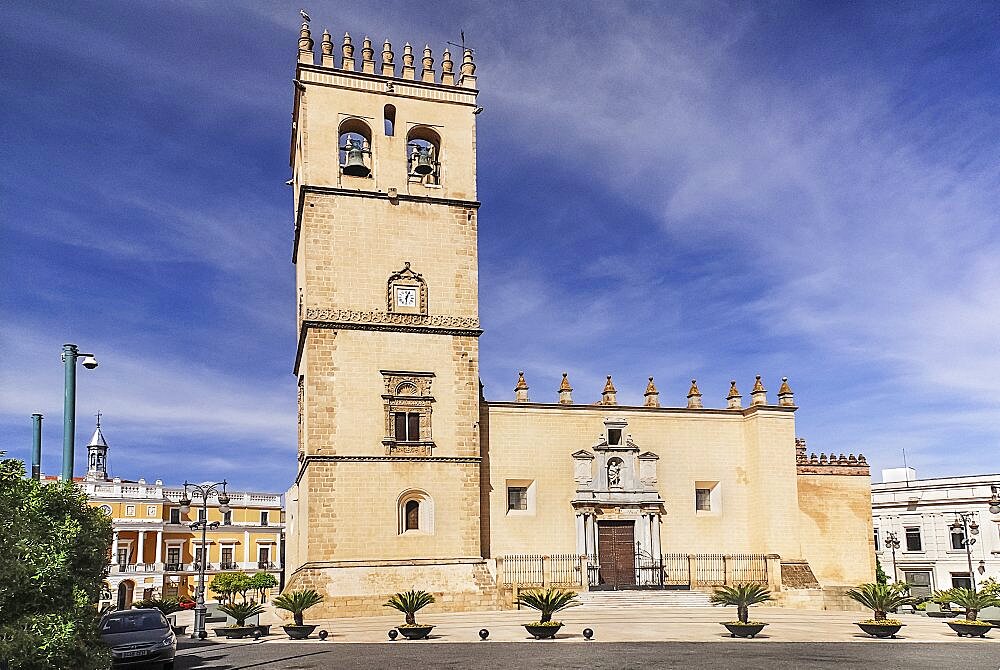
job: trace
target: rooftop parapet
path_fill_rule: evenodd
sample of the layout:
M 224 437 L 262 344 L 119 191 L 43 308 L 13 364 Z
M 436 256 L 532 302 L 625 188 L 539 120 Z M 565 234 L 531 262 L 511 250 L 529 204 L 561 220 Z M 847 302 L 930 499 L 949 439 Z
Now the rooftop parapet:
M 812 453 L 807 456 L 805 452 L 805 441 L 797 437 L 796 442 L 796 462 L 798 474 L 842 475 L 859 476 L 870 476 L 869 464 L 863 454 L 840 454 Z
M 456 82 L 455 66 L 450 49 L 444 48 L 440 73 L 434 68 L 434 55 L 430 45 L 426 43 L 422 52 L 420 77 L 417 76 L 412 45 L 405 43 L 402 54 L 401 79 L 475 90 L 477 86 L 476 69 L 473 49 L 462 47 L 462 60 Z M 355 48 L 350 34 L 345 32 L 342 44 L 340 61 L 338 65 L 329 31 L 324 29 L 322 38 L 320 63 L 321 67 L 390 78 L 396 78 L 394 60 L 395 56 L 388 38 L 383 43 L 380 64 L 376 62 L 375 53 L 371 39 L 365 36 L 361 49 L 360 70 L 356 69 Z M 298 62 L 307 65 L 316 65 L 309 20 L 302 20 L 298 42 Z

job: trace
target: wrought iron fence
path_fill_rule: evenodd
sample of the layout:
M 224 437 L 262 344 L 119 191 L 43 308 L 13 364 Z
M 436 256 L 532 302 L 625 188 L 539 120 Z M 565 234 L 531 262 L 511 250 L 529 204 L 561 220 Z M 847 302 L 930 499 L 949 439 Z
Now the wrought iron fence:
M 581 585 L 580 566 L 580 556 L 573 554 L 554 554 L 548 557 L 549 567 L 549 582 L 554 585 Z
M 544 567 L 542 555 L 509 555 L 503 557 L 503 581 L 508 584 L 529 585 L 536 585 L 540 586 L 544 584 Z
M 699 585 L 722 585 L 726 583 L 726 574 L 725 565 L 726 557 L 722 554 L 699 554 L 695 556 L 695 568 L 696 580 Z
M 757 583 L 768 584 L 767 569 L 767 560 L 765 554 L 735 554 L 728 557 L 730 565 L 730 583 Z

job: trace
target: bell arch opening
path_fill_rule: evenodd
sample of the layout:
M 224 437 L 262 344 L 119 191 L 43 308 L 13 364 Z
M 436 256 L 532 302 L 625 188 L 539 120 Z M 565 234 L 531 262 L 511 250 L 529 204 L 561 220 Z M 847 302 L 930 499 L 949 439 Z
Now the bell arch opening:
M 342 175 L 352 177 L 370 177 L 372 173 L 372 132 L 370 126 L 363 120 L 356 118 L 348 118 L 341 123 L 338 132 L 339 163 Z

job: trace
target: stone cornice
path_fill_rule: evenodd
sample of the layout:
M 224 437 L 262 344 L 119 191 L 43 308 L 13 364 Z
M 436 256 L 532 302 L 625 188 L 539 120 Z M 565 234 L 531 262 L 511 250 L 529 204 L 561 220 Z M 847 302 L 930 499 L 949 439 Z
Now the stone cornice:
M 421 456 L 379 455 L 307 455 L 302 461 L 294 483 L 299 483 L 310 462 L 406 462 L 463 464 L 480 465 L 482 457 Z
M 390 313 L 374 310 L 349 310 L 318 308 L 307 308 L 306 319 L 301 321 L 296 355 L 293 367 L 293 374 L 298 375 L 299 367 L 308 331 L 312 329 L 345 330 L 362 330 L 382 332 L 402 332 L 441 335 L 479 337 L 483 332 L 479 325 L 479 320 L 473 317 Z
M 294 265 L 297 261 L 297 252 L 299 244 L 302 220 L 307 194 L 331 195 L 335 196 L 390 200 L 389 194 L 381 191 L 366 191 L 329 186 L 323 186 L 302 184 L 299 189 L 298 206 L 296 212 L 294 224 L 292 259 Z M 426 196 L 419 196 L 400 193 L 391 200 L 401 202 L 447 205 L 457 207 L 478 209 L 481 205 L 480 201 Z
M 407 79 L 351 70 L 299 63 L 297 66 L 296 79 L 300 83 L 376 93 L 388 94 L 392 97 L 414 98 L 474 107 L 477 99 L 478 89 L 412 79 Z
M 797 475 L 829 475 L 852 476 L 870 476 L 870 468 L 866 465 L 825 465 L 797 464 Z
M 504 401 L 489 401 L 481 400 L 481 405 L 491 408 L 527 410 L 549 410 L 568 411 L 599 410 L 609 414 L 619 411 L 670 414 L 682 414 L 694 416 L 701 415 L 720 415 L 734 417 L 749 416 L 762 412 L 771 412 L 781 414 L 792 414 L 799 408 L 791 406 L 760 405 L 737 409 L 713 408 L 659 407 L 655 407 L 620 405 L 605 405 L 597 403 L 589 404 L 578 403 L 571 404 Z

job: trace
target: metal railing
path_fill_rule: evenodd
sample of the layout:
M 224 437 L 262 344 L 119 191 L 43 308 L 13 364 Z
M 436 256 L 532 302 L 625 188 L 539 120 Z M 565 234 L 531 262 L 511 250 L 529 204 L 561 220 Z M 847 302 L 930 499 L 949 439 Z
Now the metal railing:
M 696 580 L 699 585 L 721 585 L 726 584 L 726 574 L 725 555 L 721 554 L 699 554 L 695 556 L 695 576 Z
M 763 554 L 734 554 L 727 558 L 730 564 L 730 583 L 757 583 L 768 584 L 767 563 L 767 557 Z
M 543 555 L 511 555 L 503 557 L 503 583 L 527 586 L 542 586 L 544 582 L 544 568 Z
M 186 570 L 186 563 L 166 563 L 164 569 L 165 571 L 170 572 L 182 572 Z
M 233 562 L 221 562 L 219 570 L 236 570 L 238 567 L 237 563 Z
M 581 585 L 581 563 L 580 556 L 573 554 L 553 554 L 548 557 L 549 569 L 549 578 L 548 583 L 554 585 Z

